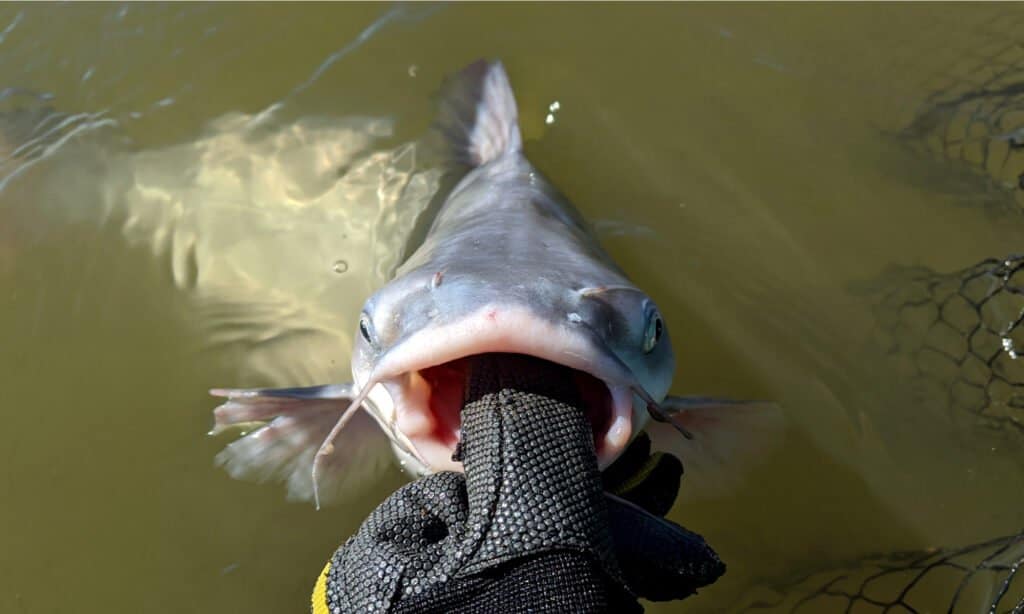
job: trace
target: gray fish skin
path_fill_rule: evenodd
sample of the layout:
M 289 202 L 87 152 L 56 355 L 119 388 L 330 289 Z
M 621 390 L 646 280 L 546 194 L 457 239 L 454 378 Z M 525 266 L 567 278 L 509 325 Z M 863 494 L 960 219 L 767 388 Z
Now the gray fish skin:
M 523 155 L 513 96 L 502 64 L 481 62 L 468 67 L 446 90 L 439 124 L 442 132 L 452 137 L 455 157 L 476 164 L 447 197 L 422 244 L 398 270 L 395 279 L 366 301 L 362 324 L 371 331 L 370 340 L 360 337 L 352 364 L 357 386 L 383 382 L 396 406 L 396 414 L 384 416 L 405 433 L 432 468 L 453 468 L 444 449 L 435 451 L 428 436 L 419 436 L 431 426 L 411 397 L 402 375 L 463 356 L 498 351 L 532 354 L 588 373 L 606 384 L 613 403 L 613 421 L 600 447 L 604 461 L 611 461 L 645 421 L 644 402 L 634 407 L 634 391 L 642 391 L 656 402 L 666 396 L 675 364 L 667 329 L 652 300 L 632 283 L 595 240 L 583 218 Z
M 597 242 L 579 212 L 524 156 L 514 97 L 502 64 L 481 61 L 467 67 L 442 92 L 438 128 L 450 146 L 453 158 L 468 170 L 445 200 L 422 243 L 397 270 L 394 278 L 366 301 L 357 328 L 352 357 L 353 384 L 300 389 L 268 390 L 219 389 L 210 392 L 229 399 L 215 411 L 215 432 L 250 421 L 256 416 L 270 424 L 230 444 L 217 459 L 237 477 L 287 479 L 292 496 L 309 495 L 319 503 L 321 478 L 361 469 L 349 466 L 371 445 L 360 410 L 365 410 L 389 438 L 402 465 L 413 475 L 462 468 L 450 459 L 458 438 L 458 413 L 461 406 L 460 359 L 491 352 L 528 354 L 570 367 L 581 374 L 579 384 L 588 402 L 606 413 L 592 418 L 600 466 L 611 463 L 647 423 L 648 413 L 660 421 L 651 424 L 651 438 L 701 470 L 708 485 L 731 484 L 721 466 L 758 455 L 774 438 L 780 422 L 772 404 L 693 397 L 666 397 L 676 365 L 667 327 L 652 299 L 634 285 Z M 328 430 L 325 418 L 332 411 L 338 420 Z M 323 441 L 312 457 L 308 441 Z M 297 492 L 308 483 L 312 492 Z

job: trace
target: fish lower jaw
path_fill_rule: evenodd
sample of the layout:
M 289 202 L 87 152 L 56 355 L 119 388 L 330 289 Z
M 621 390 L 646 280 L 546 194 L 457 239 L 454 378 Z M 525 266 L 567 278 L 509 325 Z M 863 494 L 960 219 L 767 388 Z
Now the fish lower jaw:
M 611 386 L 609 390 L 611 398 L 612 412 L 610 423 L 601 440 L 596 442 L 599 467 L 603 469 L 617 459 L 629 443 L 636 430 L 634 419 L 633 392 L 628 386 Z

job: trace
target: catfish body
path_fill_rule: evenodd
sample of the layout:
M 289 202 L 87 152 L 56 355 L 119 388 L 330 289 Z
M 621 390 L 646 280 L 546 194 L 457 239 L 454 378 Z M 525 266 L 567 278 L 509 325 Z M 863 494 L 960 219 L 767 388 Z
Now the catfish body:
M 469 170 L 447 197 L 422 243 L 397 270 L 394 278 L 367 300 L 361 314 L 352 359 L 354 384 L 280 390 L 215 390 L 229 400 L 217 410 L 215 431 L 251 418 L 255 407 L 269 425 L 229 445 L 220 458 L 236 475 L 262 477 L 261 458 L 272 448 L 279 478 L 283 440 L 294 441 L 292 472 L 309 471 L 309 494 L 294 486 L 307 481 L 288 474 L 293 494 L 317 496 L 319 479 L 327 472 L 349 470 L 338 465 L 340 447 L 348 457 L 364 442 L 344 437 L 346 424 L 364 409 L 388 435 L 404 467 L 417 474 L 461 467 L 451 457 L 459 437 L 459 413 L 471 360 L 483 354 L 527 354 L 569 367 L 588 409 L 600 466 L 610 464 L 645 425 L 649 413 L 689 436 L 692 425 L 724 425 L 735 408 L 745 415 L 752 406 L 738 402 L 666 397 L 676 366 L 667 327 L 652 299 L 634 285 L 597 242 L 581 215 L 524 156 L 513 93 L 502 63 L 480 61 L 468 67 L 444 87 L 437 126 L 449 144 L 452 159 Z M 704 437 L 703 450 L 714 451 L 715 437 Z M 287 420 L 286 429 L 272 430 L 278 420 Z M 312 455 L 310 442 L 320 439 L 319 449 Z M 329 416 L 337 419 L 328 430 Z

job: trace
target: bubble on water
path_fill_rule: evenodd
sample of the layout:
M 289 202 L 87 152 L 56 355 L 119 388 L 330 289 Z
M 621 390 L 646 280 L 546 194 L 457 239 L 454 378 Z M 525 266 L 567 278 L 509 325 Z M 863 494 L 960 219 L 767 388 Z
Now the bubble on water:
M 1013 340 L 1008 337 L 1002 337 L 1002 345 L 1005 352 L 1014 360 L 1018 358 L 1018 354 L 1016 351 Z
M 343 260 L 337 260 L 332 266 L 332 270 L 336 273 L 344 273 L 348 270 L 349 266 L 347 262 Z
M 555 101 L 550 104 L 548 109 L 549 111 L 545 118 L 545 124 L 550 125 L 555 122 L 555 115 L 560 109 L 560 101 Z

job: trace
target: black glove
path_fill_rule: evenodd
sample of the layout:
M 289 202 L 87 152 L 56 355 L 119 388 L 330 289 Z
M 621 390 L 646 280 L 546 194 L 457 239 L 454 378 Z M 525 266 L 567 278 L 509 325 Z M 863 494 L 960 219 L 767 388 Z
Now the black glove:
M 602 477 L 607 499 L 610 525 L 616 557 L 628 586 L 636 595 L 652 601 L 678 600 L 695 593 L 698 588 L 711 584 L 725 572 L 725 566 L 701 536 L 663 518 L 671 509 L 677 496 L 684 465 L 675 457 L 664 452 L 650 453 L 650 438 L 642 432 L 614 463 L 605 470 Z
M 521 356 L 486 356 L 478 359 L 468 383 L 460 446 L 455 456 L 464 463 L 465 475 L 445 472 L 426 477 L 400 489 L 380 505 L 330 560 L 314 591 L 314 612 L 642 612 L 635 597 L 680 598 L 717 578 L 725 568 L 702 539 L 621 499 L 605 496 L 597 467 L 592 433 L 570 372 L 556 365 Z

